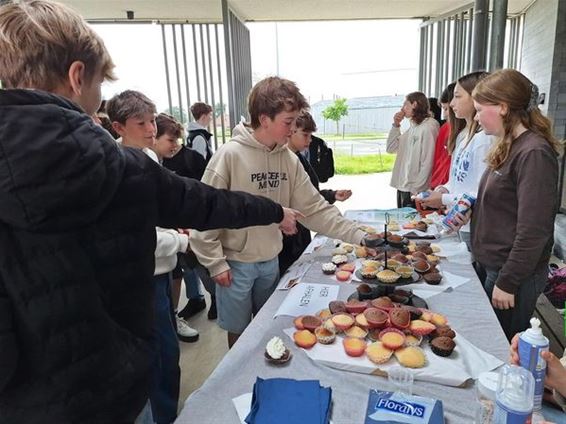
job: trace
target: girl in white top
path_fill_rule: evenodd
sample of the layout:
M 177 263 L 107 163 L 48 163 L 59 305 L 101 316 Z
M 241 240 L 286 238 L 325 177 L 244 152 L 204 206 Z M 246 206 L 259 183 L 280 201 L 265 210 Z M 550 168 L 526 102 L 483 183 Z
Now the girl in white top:
M 398 207 L 415 206 L 410 195 L 426 190 L 430 185 L 431 172 L 433 164 L 435 146 L 439 128 L 438 122 L 430 116 L 430 109 L 427 97 L 422 92 L 415 92 L 407 95 L 401 111 L 397 112 L 394 116 L 394 122 L 388 136 L 386 148 L 388 153 L 397 153 L 390 185 L 397 189 L 397 199 Z M 401 121 L 405 118 L 410 119 L 410 128 L 405 132 L 401 134 L 400 127 Z
M 481 177 L 487 166 L 485 159 L 493 141 L 493 137 L 486 135 L 475 120 L 476 112 L 471 94 L 476 84 L 488 74 L 484 72 L 473 72 L 462 77 L 457 81 L 454 91 L 454 96 L 450 104 L 457 119 L 454 126 L 455 147 L 452 158 L 449 180 L 445 185 L 439 186 L 431 193 L 429 197 L 421 201 L 422 205 L 426 207 L 439 208 L 443 206 L 450 208 L 465 192 L 476 197 Z M 469 245 L 470 237 L 470 229 L 469 224 L 461 228 L 463 240 Z

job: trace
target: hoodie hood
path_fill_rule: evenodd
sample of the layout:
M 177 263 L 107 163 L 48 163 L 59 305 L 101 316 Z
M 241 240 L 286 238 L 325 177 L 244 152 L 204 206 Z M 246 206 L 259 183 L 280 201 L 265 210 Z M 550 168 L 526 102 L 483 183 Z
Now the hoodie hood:
M 98 125 L 75 104 L 64 98 L 45 92 L 33 90 L 0 90 L 0 221 L 17 228 L 30 231 L 45 232 L 77 229 L 94 221 L 107 206 L 120 182 L 125 164 L 124 156 L 110 134 Z
M 263 150 L 267 153 L 272 154 L 276 154 L 282 151 L 287 149 L 286 145 L 277 145 L 272 149 L 264 145 L 255 139 L 252 129 L 243 123 L 239 123 L 232 131 L 232 141 L 234 141 L 247 146 L 258 149 Z

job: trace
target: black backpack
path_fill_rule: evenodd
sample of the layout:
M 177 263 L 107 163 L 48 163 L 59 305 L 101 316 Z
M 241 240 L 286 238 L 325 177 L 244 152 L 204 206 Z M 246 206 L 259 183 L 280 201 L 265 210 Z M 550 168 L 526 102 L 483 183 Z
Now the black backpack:
M 320 138 L 313 135 L 311 143 L 309 147 L 309 154 L 310 156 L 309 161 L 316 173 L 320 182 L 327 182 L 329 178 L 333 177 L 335 172 L 333 154 L 332 150 L 323 139 Z

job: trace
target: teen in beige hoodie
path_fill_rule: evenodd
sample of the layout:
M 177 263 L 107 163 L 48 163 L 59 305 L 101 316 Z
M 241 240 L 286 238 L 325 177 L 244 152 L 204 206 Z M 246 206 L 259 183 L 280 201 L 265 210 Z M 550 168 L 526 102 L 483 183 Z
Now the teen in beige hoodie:
M 281 204 L 299 211 L 305 216 L 299 219 L 300 223 L 312 230 L 338 239 L 357 244 L 361 243 L 364 233 L 358 229 L 356 224 L 342 217 L 338 209 L 326 201 L 315 188 L 297 157 L 282 143 L 276 143 L 271 148 L 259 142 L 254 136 L 251 129 L 241 123 L 234 128 L 232 140 L 221 147 L 211 160 L 201 181 L 217 188 L 242 191 L 267 197 Z M 213 278 L 229 270 L 234 263 L 260 263 L 273 260 L 277 266 L 277 257 L 282 248 L 282 235 L 277 225 L 251 227 L 241 230 L 192 231 L 190 237 L 191 246 L 200 261 L 209 271 Z M 241 334 L 251 319 L 252 312 L 256 313 L 267 299 L 268 295 L 264 296 L 262 305 L 253 304 L 253 310 L 242 311 L 248 316 L 236 319 L 235 315 L 240 315 L 240 310 L 231 312 L 228 316 L 224 316 L 222 304 L 226 304 L 228 298 L 238 297 L 238 289 L 234 287 L 226 287 L 217 280 L 218 323 L 223 328 L 235 335 Z M 271 294 L 278 279 L 276 274 L 267 293 Z M 247 300 L 239 303 L 240 309 L 249 309 Z

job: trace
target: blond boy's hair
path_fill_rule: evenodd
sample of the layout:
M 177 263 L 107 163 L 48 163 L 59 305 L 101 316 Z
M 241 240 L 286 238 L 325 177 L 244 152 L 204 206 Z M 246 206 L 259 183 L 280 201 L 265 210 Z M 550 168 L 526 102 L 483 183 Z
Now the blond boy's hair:
M 85 64 L 85 79 L 89 84 L 95 75 L 103 75 L 108 80 L 115 80 L 113 72 L 114 64 L 102 40 L 75 10 L 55 2 L 42 0 L 32 0 L 6 4 L 0 7 L 0 80 L 5 88 L 32 88 L 53 91 L 67 80 L 68 70 L 73 62 L 80 61 Z
M 308 103 L 294 82 L 278 77 L 269 77 L 255 84 L 251 91 L 248 100 L 248 109 L 251 120 L 251 127 L 255 129 L 261 126 L 259 120 L 260 115 L 267 115 L 270 119 L 274 119 L 275 115 L 283 111 L 299 111 L 308 107 Z
M 111 121 L 125 124 L 127 119 L 132 118 L 140 118 L 147 114 L 156 114 L 156 106 L 149 98 L 142 93 L 134 90 L 127 90 L 113 96 L 110 100 L 107 101 L 106 108 L 107 113 Z

